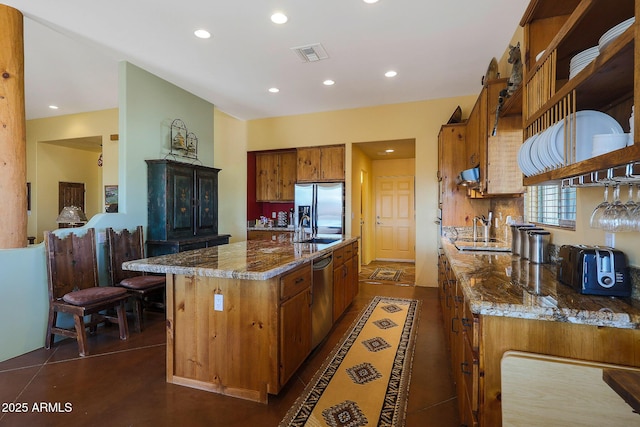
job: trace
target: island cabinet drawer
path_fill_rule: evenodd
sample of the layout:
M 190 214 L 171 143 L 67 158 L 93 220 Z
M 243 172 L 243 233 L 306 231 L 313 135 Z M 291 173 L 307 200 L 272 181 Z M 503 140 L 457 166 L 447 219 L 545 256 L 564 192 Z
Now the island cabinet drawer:
M 305 265 L 281 276 L 280 281 L 280 300 L 286 300 L 296 295 L 307 288 L 311 285 L 311 268 L 310 264 L 305 264 Z
M 345 254 L 345 247 L 341 247 L 333 251 L 333 261 L 334 269 L 337 267 L 342 265 L 347 258 Z
M 354 254 L 353 245 L 354 244 L 350 244 L 343 247 L 344 253 L 344 260 L 348 260 L 348 259 L 352 258 L 353 254 Z

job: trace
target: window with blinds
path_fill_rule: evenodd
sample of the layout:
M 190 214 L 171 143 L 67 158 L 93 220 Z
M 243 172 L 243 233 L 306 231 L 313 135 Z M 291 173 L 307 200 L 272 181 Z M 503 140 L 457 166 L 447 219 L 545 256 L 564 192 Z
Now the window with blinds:
M 544 225 L 550 225 L 570 229 L 575 229 L 576 211 L 576 187 L 563 188 L 560 184 L 555 185 L 530 186 L 525 196 L 525 208 L 528 221 Z

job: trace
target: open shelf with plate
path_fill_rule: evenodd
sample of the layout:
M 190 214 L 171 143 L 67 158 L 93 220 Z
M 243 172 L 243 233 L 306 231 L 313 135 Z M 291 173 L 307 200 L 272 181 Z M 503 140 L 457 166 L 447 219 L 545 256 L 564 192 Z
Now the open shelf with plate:
M 524 149 L 527 141 L 537 135 L 540 143 L 544 131 L 563 121 L 564 134 L 557 135 L 556 144 L 562 154 L 553 161 L 545 161 L 523 178 L 524 185 L 538 185 L 630 163 L 640 159 L 640 147 L 638 143 L 596 156 L 584 155 L 585 143 L 590 148 L 592 135 L 583 130 L 582 138 L 577 130 L 578 112 L 589 110 L 604 113 L 617 121 L 618 125 L 610 133 L 630 132 L 630 120 L 636 92 L 640 91 L 640 82 L 635 66 L 638 49 L 634 43 L 638 27 L 634 20 L 636 9 L 640 7 L 640 0 L 619 0 L 614 8 L 607 0 L 574 0 L 563 2 L 548 0 L 532 1 L 521 22 L 525 30 L 525 55 L 523 105 Z M 543 146 L 538 146 L 538 152 L 545 153 Z M 550 148 L 552 143 L 546 139 L 546 143 Z

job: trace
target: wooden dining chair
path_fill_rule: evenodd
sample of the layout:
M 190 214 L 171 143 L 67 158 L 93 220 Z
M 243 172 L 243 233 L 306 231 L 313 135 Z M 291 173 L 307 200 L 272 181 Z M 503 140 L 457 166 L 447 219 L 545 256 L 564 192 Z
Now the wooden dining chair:
M 135 271 L 123 270 L 122 264 L 127 261 L 145 258 L 143 232 L 143 226 L 138 226 L 134 232 L 124 229 L 119 232 L 110 227 L 106 229 L 109 260 L 109 270 L 111 282 L 113 286 L 125 288 L 132 298 L 136 331 L 141 332 L 143 325 L 143 306 L 150 296 L 154 294 L 164 294 L 166 280 L 164 275 L 149 275 Z
M 45 232 L 45 245 L 48 277 L 49 311 L 45 348 L 50 349 L 56 334 L 77 339 L 80 357 L 88 355 L 86 335 L 86 328 L 89 327 L 91 332 L 95 334 L 98 324 L 108 322 L 119 324 L 120 339 L 124 340 L 128 339 L 128 328 L 125 307 L 125 303 L 128 297 L 126 290 L 109 286 L 99 286 L 96 250 L 95 230 L 90 227 L 84 235 L 79 235 L 74 232 L 64 237 L 59 237 L 51 232 Z M 71 314 L 74 320 L 74 328 L 57 327 L 57 318 L 59 312 Z M 116 316 L 107 315 L 108 310 L 112 313 L 115 308 Z M 83 318 L 88 315 L 91 315 L 89 323 Z

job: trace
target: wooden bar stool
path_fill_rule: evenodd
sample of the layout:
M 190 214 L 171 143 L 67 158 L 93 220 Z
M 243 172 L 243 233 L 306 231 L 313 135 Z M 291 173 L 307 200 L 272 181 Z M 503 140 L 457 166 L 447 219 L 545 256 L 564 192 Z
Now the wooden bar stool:
M 124 229 L 119 232 L 110 227 L 106 229 L 109 258 L 109 270 L 112 286 L 125 288 L 133 300 L 134 317 L 137 331 L 141 333 L 143 324 L 143 306 L 148 297 L 153 294 L 164 294 L 166 283 L 165 276 L 151 275 L 122 269 L 123 262 L 132 260 L 145 258 L 144 250 L 143 227 L 139 225 L 134 232 Z
M 96 252 L 95 229 L 89 228 L 86 234 L 80 236 L 72 232 L 62 239 L 51 232 L 45 232 L 45 243 L 48 275 L 49 313 L 45 348 L 50 349 L 55 335 L 61 335 L 77 339 L 80 357 L 88 354 L 86 340 L 86 328 L 89 327 L 91 332 L 96 332 L 98 324 L 106 322 L 118 323 L 120 339 L 125 340 L 129 337 L 125 306 L 128 295 L 124 289 L 107 286 L 101 287 L 98 283 L 98 272 Z M 73 316 L 75 329 L 57 327 L 57 316 L 59 312 L 69 313 Z M 117 317 L 99 313 L 115 309 Z M 83 318 L 87 315 L 91 315 L 90 321 L 86 324 Z

